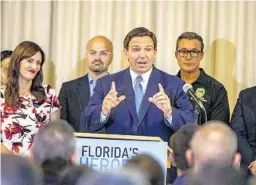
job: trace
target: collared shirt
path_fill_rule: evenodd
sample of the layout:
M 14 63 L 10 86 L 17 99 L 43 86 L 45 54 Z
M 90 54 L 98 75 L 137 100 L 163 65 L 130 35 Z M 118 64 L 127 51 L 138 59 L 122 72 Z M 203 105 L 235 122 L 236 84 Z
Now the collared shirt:
M 147 86 L 151 73 L 153 68 L 150 69 L 150 70 L 142 74 L 141 75 L 143 79 L 141 83 L 143 90 L 144 94 L 146 91 Z M 131 67 L 130 69 L 130 73 L 133 86 L 133 89 L 135 85 L 135 81 L 137 77 L 138 76 L 139 76 L 138 74 L 131 70 Z M 104 122 L 107 121 L 107 120 L 109 116 L 109 115 L 104 116 L 102 112 L 101 114 L 100 118 L 100 122 Z M 170 124 L 172 124 L 172 116 L 169 118 L 165 117 L 166 121 Z
M 88 74 L 88 78 L 90 90 L 90 96 L 92 96 L 93 95 L 94 89 L 96 85 L 96 81 L 92 79 L 93 78 L 89 75 L 91 74 Z
M 192 83 L 193 88 L 197 97 L 200 99 L 203 104 L 205 108 L 207 113 L 207 117 L 208 121 L 211 120 L 218 120 L 228 124 L 229 122 L 229 116 L 230 116 L 228 99 L 227 92 L 224 86 L 219 82 L 217 80 L 206 74 L 202 68 L 200 68 L 200 74 L 197 80 Z M 199 118 L 199 124 L 201 124 L 205 123 L 205 117 L 203 111 L 200 111 Z M 177 76 L 181 78 L 180 74 L 180 70 L 177 75 Z
M 141 83 L 143 91 L 144 94 L 146 91 L 147 86 L 149 79 L 150 76 L 152 71 L 152 67 L 150 70 L 145 73 L 144 73 L 140 75 L 142 78 L 143 79 Z M 131 67 L 130 69 L 130 73 L 132 81 L 133 87 L 134 89 L 135 83 L 137 76 L 139 76 L 138 74 L 131 70 Z

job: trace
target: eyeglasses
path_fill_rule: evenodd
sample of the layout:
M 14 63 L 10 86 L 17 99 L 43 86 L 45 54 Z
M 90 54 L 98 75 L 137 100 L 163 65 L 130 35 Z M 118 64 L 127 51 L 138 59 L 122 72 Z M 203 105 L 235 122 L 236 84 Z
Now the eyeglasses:
M 96 51 L 92 50 L 90 51 L 89 52 L 90 56 L 93 57 L 95 57 L 99 52 L 100 57 L 106 57 L 112 52 L 110 51 L 105 50 L 103 51 Z
M 196 58 L 198 57 L 201 52 L 202 51 L 196 50 L 190 50 L 180 49 L 182 50 L 177 50 L 178 53 L 180 57 L 186 57 L 189 53 L 191 57 Z

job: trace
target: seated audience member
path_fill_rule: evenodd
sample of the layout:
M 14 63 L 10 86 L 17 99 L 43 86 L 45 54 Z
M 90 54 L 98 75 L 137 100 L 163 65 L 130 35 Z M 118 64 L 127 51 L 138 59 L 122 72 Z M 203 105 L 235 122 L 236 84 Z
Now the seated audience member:
M 40 167 L 35 165 L 31 161 L 26 158 L 12 154 L 1 153 L 1 185 L 41 185 L 42 180 L 42 176 Z
M 34 160 L 36 162 L 40 164 L 43 170 L 44 174 L 44 183 L 48 185 L 57 184 L 59 176 L 62 171 L 63 170 L 69 167 L 74 163 L 75 159 L 75 141 L 74 130 L 66 121 L 62 120 L 57 120 L 49 123 L 48 125 L 41 127 L 34 140 L 34 144 L 32 145 L 31 156 Z
M 129 161 L 128 159 L 128 161 L 124 167 L 125 170 L 137 170 L 142 173 L 146 175 L 149 179 L 150 185 L 163 185 L 165 181 L 164 178 L 164 173 L 162 168 L 158 162 L 152 157 L 148 155 L 143 154 L 132 157 Z
M 256 177 L 253 177 L 249 179 L 248 185 L 256 185 Z
M 87 44 L 86 53 L 86 61 L 88 65 L 88 72 L 85 76 L 63 83 L 59 94 L 59 98 L 61 106 L 62 106 L 61 111 L 61 119 L 68 121 L 68 123 L 72 125 L 76 132 L 84 132 L 80 128 L 80 115 L 83 110 L 87 105 L 93 93 L 96 83 L 99 78 L 108 74 L 108 68 L 112 61 L 113 57 L 113 46 L 111 41 L 107 38 L 103 36 L 98 35 L 89 40 Z
M 45 61 L 45 55 L 41 47 L 35 43 L 30 41 L 23 41 L 17 45 L 12 54 L 10 60 L 7 73 L 7 81 L 5 87 L 0 89 L 1 96 L 0 99 L 1 121 L 1 125 L 0 129 L 2 142 L 8 150 L 12 151 L 16 154 L 25 156 L 29 154 L 33 139 L 41 126 L 47 124 L 51 120 L 59 119 L 59 111 L 60 107 L 59 102 L 55 94 L 55 90 L 49 85 L 43 85 L 43 65 Z
M 6 84 L 7 78 L 7 69 L 9 65 L 10 61 L 10 59 L 12 52 L 11 50 L 3 50 L 5 51 L 1 51 L 1 88 L 4 88 Z
M 241 157 L 239 153 L 236 153 L 237 149 L 237 138 L 235 134 L 229 126 L 224 123 L 220 121 L 211 121 L 199 128 L 197 132 L 194 135 L 191 142 L 191 149 L 188 150 L 187 155 L 188 162 L 193 165 L 193 170 L 196 171 L 200 170 L 205 164 L 212 163 L 221 166 L 229 166 L 238 167 L 240 162 Z
M 85 181 L 87 180 L 80 181 L 83 179 L 79 180 L 79 184 L 76 185 L 150 185 L 149 182 L 145 176 L 140 176 L 143 175 L 139 172 L 135 170 L 137 173 L 138 174 L 132 173 L 127 173 L 124 171 L 123 171 L 116 173 L 104 173 L 93 181 L 92 183 L 88 184 L 89 183 Z
M 251 174 L 256 175 L 256 86 L 249 88 L 241 91 L 232 115 L 231 120 L 231 127 L 234 131 L 236 134 L 238 138 L 238 150 L 241 154 L 242 157 L 241 162 L 241 171 L 246 174 Z
M 247 181 L 246 177 L 241 175 L 237 170 L 230 166 L 217 166 L 213 164 L 214 165 L 208 165 L 204 166 L 200 172 L 201 173 L 195 174 L 193 175 L 190 180 L 189 185 L 247 185 L 248 182 Z
M 72 166 L 69 168 L 63 171 L 63 172 L 61 175 L 59 185 L 77 185 L 79 180 L 82 179 L 83 182 L 85 182 L 89 180 L 93 180 L 94 176 L 96 178 L 99 173 L 94 170 L 93 169 L 83 165 L 79 166 Z
M 186 174 L 189 168 L 189 166 L 186 159 L 186 153 L 189 148 L 190 150 L 190 143 L 194 134 L 198 129 L 199 127 L 198 125 L 188 124 L 186 125 L 185 125 L 181 128 L 173 135 L 172 136 L 170 140 L 170 145 L 173 151 L 174 152 L 170 154 L 170 158 L 172 165 L 174 165 L 177 169 L 177 173 L 178 177 L 177 178 L 174 182 L 173 184 L 175 185 L 177 184 L 178 185 L 183 184 L 184 179 L 188 178 Z

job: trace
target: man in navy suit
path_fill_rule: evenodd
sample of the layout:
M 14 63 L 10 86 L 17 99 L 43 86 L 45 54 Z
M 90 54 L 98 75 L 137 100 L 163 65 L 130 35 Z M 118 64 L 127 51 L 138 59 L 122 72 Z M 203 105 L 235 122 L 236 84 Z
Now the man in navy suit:
M 72 125 L 76 132 L 79 132 L 80 125 L 80 115 L 84 108 L 88 103 L 91 95 L 93 94 L 93 90 L 96 84 L 97 79 L 107 74 L 108 74 L 108 68 L 112 61 L 113 55 L 113 46 L 111 41 L 107 38 L 103 36 L 96 36 L 89 40 L 87 45 L 86 60 L 88 64 L 88 73 L 84 76 L 74 80 L 63 83 L 60 91 L 59 98 L 60 103 L 62 107 L 61 110 L 61 119 L 68 121 Z
M 155 34 L 143 27 L 139 27 L 132 30 L 128 33 L 124 40 L 124 52 L 127 57 L 130 64 L 129 68 L 120 72 L 106 76 L 98 80 L 93 95 L 90 100 L 88 105 L 81 115 L 81 125 L 84 130 L 88 132 L 97 132 L 105 128 L 105 132 L 111 134 L 124 134 L 133 135 L 156 136 L 161 137 L 164 141 L 168 141 L 171 135 L 183 125 L 187 123 L 194 123 L 195 119 L 192 106 L 187 96 L 182 89 L 184 82 L 177 77 L 168 74 L 154 67 L 157 51 L 157 42 Z M 138 96 L 135 92 L 136 81 L 138 76 L 142 77 L 141 87 L 144 94 L 141 105 L 138 109 L 136 101 Z
M 249 88 L 241 91 L 232 115 L 231 122 L 231 126 L 237 135 L 238 139 L 238 150 L 241 154 L 242 157 L 241 162 L 241 170 L 246 173 L 249 172 L 249 174 L 251 174 L 256 175 L 256 86 Z

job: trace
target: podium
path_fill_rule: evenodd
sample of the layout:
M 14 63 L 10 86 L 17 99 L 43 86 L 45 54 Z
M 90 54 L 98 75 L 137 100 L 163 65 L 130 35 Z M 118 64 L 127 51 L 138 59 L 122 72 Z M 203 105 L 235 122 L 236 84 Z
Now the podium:
M 172 151 L 168 146 L 167 142 L 164 142 L 161 138 L 157 137 L 126 135 L 103 134 L 87 133 L 75 133 L 76 139 L 77 164 L 82 165 L 84 164 L 98 171 L 108 171 L 117 170 L 123 167 L 129 159 L 133 156 L 140 154 L 146 154 L 151 156 L 158 161 L 160 165 L 161 165 L 166 177 L 167 163 L 167 150 Z

